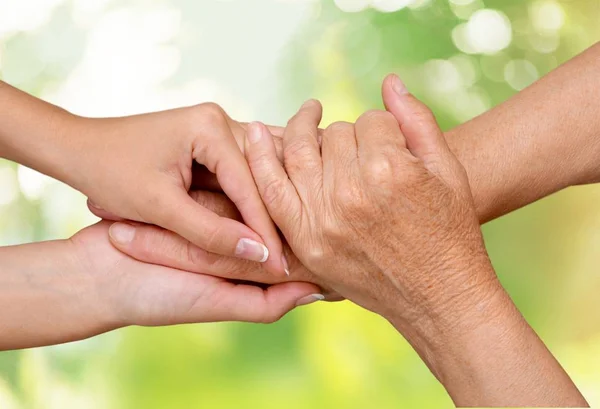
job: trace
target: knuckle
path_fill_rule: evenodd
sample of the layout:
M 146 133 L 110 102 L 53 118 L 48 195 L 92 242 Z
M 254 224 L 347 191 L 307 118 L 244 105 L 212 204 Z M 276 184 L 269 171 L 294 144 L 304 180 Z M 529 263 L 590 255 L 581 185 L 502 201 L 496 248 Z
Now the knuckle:
M 355 126 L 347 122 L 339 121 L 331 124 L 327 127 L 325 131 L 327 135 L 334 134 L 343 133 L 351 131 L 353 131 L 354 127 Z
M 367 183 L 372 186 L 383 186 L 391 184 L 394 180 L 394 170 L 393 165 L 389 159 L 385 157 L 381 157 L 374 160 L 369 161 L 365 166 L 364 176 Z
M 335 187 L 334 193 L 334 197 L 335 201 L 341 205 L 344 205 L 354 203 L 358 199 L 359 195 L 359 189 L 351 185 L 347 184 L 342 184 Z
M 323 234 L 328 240 L 337 241 L 343 237 L 343 235 L 339 225 L 337 222 L 331 219 L 329 219 L 324 221 L 322 226 Z
M 221 249 L 222 239 L 223 235 L 220 227 L 212 227 L 201 233 L 199 233 L 196 242 L 200 244 L 199 248 L 212 252 L 218 252 L 223 249 Z
M 145 261 L 149 261 L 153 260 L 156 253 L 155 249 L 160 248 L 164 248 L 164 240 L 161 238 L 146 234 L 148 233 L 146 229 L 140 226 L 137 230 L 132 243 L 132 247 L 136 254 L 138 259 Z
M 299 138 L 292 141 L 285 146 L 284 153 L 284 160 L 287 161 L 295 159 L 301 158 L 308 155 L 308 149 L 309 147 L 307 141 L 303 138 Z
M 284 181 L 279 178 L 272 178 L 274 179 L 267 181 L 261 189 L 261 194 L 263 201 L 267 206 L 274 205 L 280 203 L 282 199 L 285 186 Z
M 429 126 L 436 124 L 436 119 L 433 113 L 429 107 L 424 105 L 412 113 L 413 117 L 416 124 L 424 126 L 426 125 Z
M 343 186 L 343 185 L 334 190 L 334 196 L 337 205 L 341 212 L 349 216 L 349 218 L 354 218 L 357 216 L 369 211 L 364 192 L 356 186 Z
M 306 266 L 311 270 L 316 269 L 323 264 L 326 259 L 326 253 L 323 247 L 319 246 L 311 246 L 311 248 L 307 251 L 305 256 L 306 260 Z
M 209 253 L 197 246 L 188 241 L 182 250 L 182 256 L 187 263 L 192 266 L 200 266 L 210 268 L 215 264 L 218 259 L 217 255 Z
M 278 321 L 285 315 L 285 311 L 282 311 L 278 309 L 275 309 L 267 304 L 265 304 L 262 308 L 258 308 L 251 320 L 252 322 L 264 324 L 270 324 L 274 323 Z
M 390 112 L 381 110 L 368 110 L 360 116 L 357 122 L 365 122 L 374 123 L 372 122 L 385 123 L 396 122 L 395 118 Z
M 392 114 L 386 111 L 376 110 L 370 110 L 361 115 L 357 121 L 359 128 L 366 136 L 371 135 L 379 135 L 379 140 L 382 137 L 386 137 L 386 139 L 396 139 L 399 128 L 398 122 Z
M 269 154 L 265 151 L 261 149 L 250 149 L 246 159 L 251 170 L 254 169 L 260 169 L 264 167 L 269 165 L 271 161 Z
M 317 160 L 313 155 L 310 145 L 306 139 L 299 138 L 290 142 L 289 144 L 285 146 L 283 154 L 285 167 L 289 174 L 293 174 L 301 171 L 304 169 L 311 169 L 319 165 L 318 164 Z
M 192 132 L 204 131 L 206 128 L 220 126 L 224 124 L 227 116 L 224 110 L 217 104 L 212 102 L 208 102 L 191 107 L 190 114 L 190 125 Z
M 278 311 L 274 312 L 269 312 L 263 313 L 265 314 L 261 316 L 260 323 L 266 324 L 270 324 L 274 323 L 278 321 L 282 318 L 284 314 Z

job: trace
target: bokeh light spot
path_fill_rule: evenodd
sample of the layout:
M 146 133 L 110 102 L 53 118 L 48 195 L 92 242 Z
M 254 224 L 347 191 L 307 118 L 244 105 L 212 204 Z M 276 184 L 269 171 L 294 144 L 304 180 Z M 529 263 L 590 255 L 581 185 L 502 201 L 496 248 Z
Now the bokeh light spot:
M 466 26 L 467 39 L 472 47 L 477 53 L 492 54 L 502 50 L 510 45 L 512 38 L 511 22 L 505 14 L 499 11 L 490 9 L 483 9 L 474 13 L 469 20 Z
M 521 59 L 516 59 L 508 62 L 505 67 L 504 72 L 504 76 L 507 83 L 516 90 L 522 90 L 539 78 L 539 74 L 537 69 L 530 61 Z
M 370 4 L 370 0 L 334 0 L 335 5 L 341 10 L 345 12 L 358 12 L 366 9 Z
M 535 29 L 539 32 L 553 32 L 559 30 L 564 24 L 565 17 L 564 12 L 560 4 L 553 0 L 541 0 L 531 4 L 529 11 L 531 21 Z

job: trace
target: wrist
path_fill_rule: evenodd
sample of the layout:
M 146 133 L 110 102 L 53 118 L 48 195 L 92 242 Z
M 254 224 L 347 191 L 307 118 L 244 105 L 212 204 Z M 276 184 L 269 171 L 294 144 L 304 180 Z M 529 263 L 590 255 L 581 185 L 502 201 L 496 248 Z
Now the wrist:
M 404 335 L 447 391 L 457 407 L 477 406 L 492 407 L 531 407 L 535 406 L 560 407 L 588 407 L 586 402 L 566 373 L 527 323 L 503 288 L 499 285 L 475 298 L 476 302 L 466 304 L 459 302 L 458 308 L 447 308 L 455 312 L 432 315 L 426 325 L 407 327 L 405 322 L 390 320 L 395 327 Z
M 126 326 L 127 324 L 119 315 L 116 303 L 112 300 L 108 283 L 112 282 L 108 274 L 99 274 L 92 264 L 86 262 L 86 255 L 81 254 L 82 248 L 71 240 L 63 240 L 56 242 L 60 249 L 53 253 L 59 255 L 61 262 L 59 272 L 56 278 L 56 288 L 64 288 L 63 293 L 69 300 L 68 308 L 76 314 L 78 323 L 83 332 L 74 339 L 82 339 Z
M 80 302 L 84 310 L 88 312 L 88 320 L 98 328 L 98 333 L 105 332 L 132 325 L 122 314 L 122 300 L 126 298 L 115 284 L 119 281 L 104 265 L 98 263 L 98 256 L 101 252 L 93 238 L 81 238 L 79 234 L 69 239 L 64 241 L 65 251 L 69 256 L 69 276 L 73 277 L 79 284 Z
M 118 321 L 113 318 L 107 308 L 99 303 L 93 279 L 78 268 L 77 258 L 69 241 L 62 240 L 0 248 L 0 258 L 3 269 L 0 279 L 0 286 L 3 290 L 0 299 L 0 308 L 3 312 L 0 325 L 0 350 L 17 349 L 49 345 L 79 340 L 118 328 Z
M 90 130 L 93 129 L 91 119 L 74 115 L 70 113 L 66 113 L 57 118 L 58 125 L 54 136 L 53 141 L 48 153 L 45 157 L 46 166 L 48 170 L 47 174 L 80 191 L 85 187 L 84 181 L 90 177 L 90 172 L 86 168 L 99 161 L 92 157 L 98 149 L 90 145 Z
M 5 158 L 21 164 L 53 177 L 61 179 L 62 169 L 69 166 L 75 155 L 71 148 L 71 134 L 70 130 L 76 120 L 76 116 L 63 109 L 38 99 L 4 83 L 0 82 L 0 151 L 0 155 Z
M 511 309 L 512 302 L 497 279 L 488 258 L 485 262 L 472 262 L 467 274 L 458 274 L 456 270 L 446 270 L 442 274 L 446 276 L 454 276 L 461 277 L 459 282 L 453 283 L 447 282 L 430 292 L 427 296 L 415 297 L 421 299 L 420 306 L 413 312 L 414 319 L 408 319 L 404 311 L 399 311 L 390 315 L 388 319 L 397 330 L 402 333 L 420 355 L 432 359 L 424 359 L 428 365 L 437 376 L 438 368 L 437 358 L 446 356 L 450 351 L 449 346 L 458 345 L 472 336 L 491 322 L 512 318 L 508 313 Z

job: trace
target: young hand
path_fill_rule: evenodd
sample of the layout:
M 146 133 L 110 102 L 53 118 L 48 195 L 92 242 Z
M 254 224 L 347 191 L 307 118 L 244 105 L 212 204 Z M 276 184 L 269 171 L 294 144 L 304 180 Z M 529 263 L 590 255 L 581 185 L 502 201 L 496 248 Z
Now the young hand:
M 319 300 L 319 288 L 311 284 L 291 282 L 271 286 L 266 289 L 256 286 L 230 282 L 224 279 L 140 262 L 120 252 L 112 246 L 108 238 L 109 222 L 102 222 L 83 230 L 69 240 L 52 241 L 0 248 L 0 262 L 2 269 L 0 282 L 0 350 L 18 349 L 48 345 L 78 340 L 129 325 L 155 326 L 177 324 L 224 321 L 273 322 L 295 307 Z
M 157 225 L 177 233 L 203 249 L 216 254 L 263 262 L 270 272 L 283 274 L 287 267 L 283 258 L 281 241 L 256 189 L 246 162 L 234 136 L 244 129 L 215 104 L 203 104 L 197 106 L 123 118 L 94 119 L 78 118 L 71 130 L 72 142 L 76 147 L 74 172 L 66 176 L 68 182 L 88 196 L 93 205 L 117 217 Z M 221 217 L 195 202 L 187 192 L 194 185 L 195 163 L 203 165 L 209 172 L 215 174 L 219 184 L 241 213 L 244 223 Z

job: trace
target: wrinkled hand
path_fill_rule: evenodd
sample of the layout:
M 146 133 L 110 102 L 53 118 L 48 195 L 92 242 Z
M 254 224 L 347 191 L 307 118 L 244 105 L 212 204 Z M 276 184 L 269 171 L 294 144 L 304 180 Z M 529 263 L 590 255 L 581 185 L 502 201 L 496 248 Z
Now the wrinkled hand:
M 269 272 L 283 275 L 285 269 L 280 238 L 258 194 L 248 167 L 235 136 L 243 132 L 243 126 L 229 118 L 221 108 L 213 104 L 203 104 L 197 106 L 123 118 L 95 119 L 80 118 L 72 129 L 81 154 L 76 159 L 80 172 L 72 176 L 71 184 L 86 194 L 95 207 L 100 208 L 117 217 L 157 225 L 179 234 L 203 249 L 218 254 L 263 262 Z M 245 223 L 221 217 L 196 203 L 187 192 L 194 183 L 195 171 L 200 170 L 195 164 L 200 164 L 216 176 L 220 186 L 241 212 Z
M 98 300 L 103 309 L 110 309 L 111 320 L 116 326 L 139 325 L 150 326 L 223 321 L 243 321 L 265 323 L 274 322 L 297 305 L 301 305 L 319 300 L 311 294 L 319 294 L 319 288 L 309 283 L 290 282 L 271 286 L 266 289 L 251 285 L 236 284 L 224 279 L 208 275 L 191 273 L 161 266 L 142 263 L 120 252 L 112 246 L 108 239 L 109 222 L 101 222 L 83 230 L 70 239 L 72 246 L 70 253 L 77 261 L 76 271 L 92 276 L 95 294 L 88 294 L 86 298 Z
M 460 320 L 463 312 L 483 302 L 500 288 L 486 253 L 464 169 L 450 151 L 431 111 L 406 91 L 399 79 L 391 77 L 385 82 L 394 81 L 401 107 L 398 118 L 385 111 L 368 111 L 354 123 L 334 123 L 324 131 L 320 148 L 317 131 L 322 112 L 321 105 L 315 101 L 308 101 L 290 121 L 283 135 L 284 166 L 278 161 L 271 136 L 266 127 L 258 123 L 249 125 L 246 141 L 245 152 L 261 196 L 270 214 L 301 263 L 339 294 L 389 319 L 407 336 L 440 324 L 441 315 L 450 326 Z

